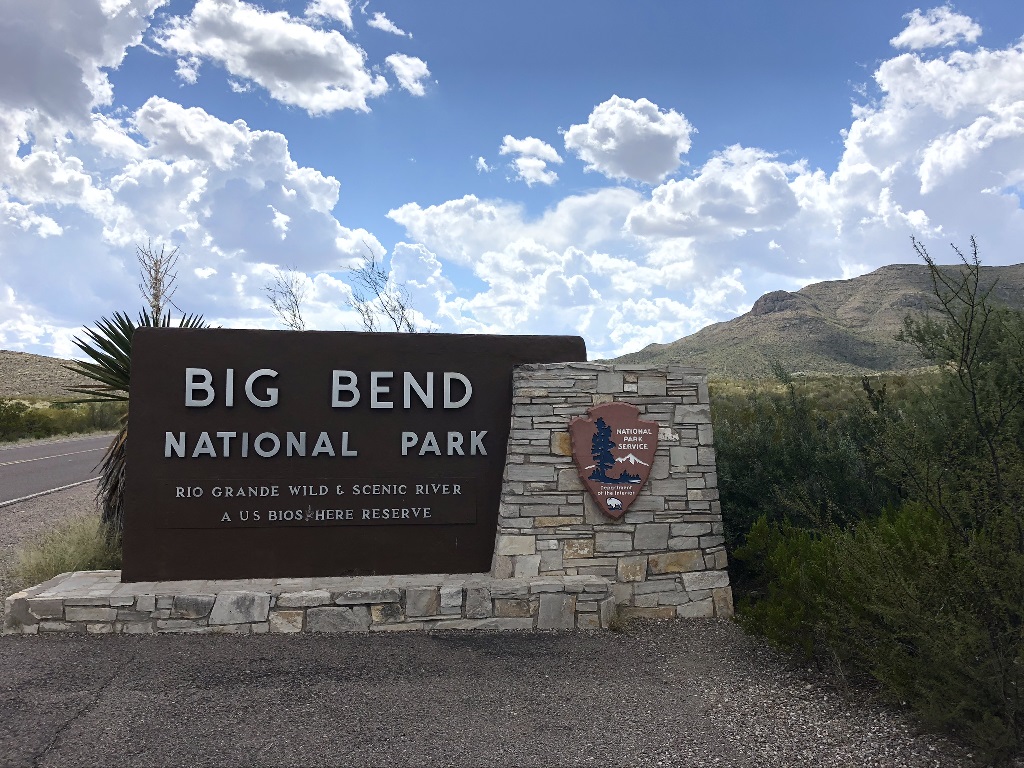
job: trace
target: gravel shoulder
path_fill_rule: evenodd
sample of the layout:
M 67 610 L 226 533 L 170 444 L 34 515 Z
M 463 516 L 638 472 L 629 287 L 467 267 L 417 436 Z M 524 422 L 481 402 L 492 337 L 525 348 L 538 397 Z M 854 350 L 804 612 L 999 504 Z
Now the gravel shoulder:
M 449 632 L 355 635 L 0 637 L 0 765 L 399 766 L 699 766 L 960 768 L 972 764 L 967 756 L 939 737 L 918 733 L 907 718 L 864 697 L 844 698 L 813 670 L 796 665 L 732 623 L 715 620 L 632 623 L 625 632 Z M 0 562 L 6 565 L 15 546 L 64 517 L 95 509 L 94 486 L 89 484 L 0 509 Z M 2 583 L 4 597 L 14 585 Z

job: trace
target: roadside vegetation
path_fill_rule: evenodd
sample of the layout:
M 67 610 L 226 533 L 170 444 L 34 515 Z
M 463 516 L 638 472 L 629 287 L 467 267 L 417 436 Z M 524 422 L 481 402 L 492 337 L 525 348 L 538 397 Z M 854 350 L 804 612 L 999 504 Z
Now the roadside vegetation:
M 778 370 L 775 382 L 747 387 L 722 383 L 711 388 L 722 505 L 739 619 L 748 630 L 819 663 L 843 685 L 871 685 L 897 706 L 909 708 L 924 726 L 954 734 L 986 763 L 1005 764 L 1024 749 L 1024 314 L 995 304 L 981 278 L 974 239 L 959 276 L 938 270 L 920 243 L 913 246 L 932 270 L 937 316 L 908 317 L 901 336 L 919 349 L 924 363 L 938 365 L 933 373 L 880 379 L 795 381 Z
M 75 404 L 60 402 L 36 402 L 18 399 L 0 398 L 0 442 L 10 442 L 19 440 L 44 438 L 53 436 L 116 430 L 124 409 L 112 404 L 91 403 L 87 404 Z

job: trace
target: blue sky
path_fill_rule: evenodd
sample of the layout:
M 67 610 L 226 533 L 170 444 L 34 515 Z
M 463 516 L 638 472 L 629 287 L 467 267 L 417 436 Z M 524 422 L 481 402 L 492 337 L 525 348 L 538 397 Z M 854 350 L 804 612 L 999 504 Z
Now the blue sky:
M 0 0 L 0 347 L 69 356 L 72 336 L 103 315 L 141 307 L 134 245 L 148 241 L 179 248 L 177 305 L 223 326 L 281 328 L 264 291 L 281 269 L 305 286 L 304 318 L 309 329 L 360 329 L 347 271 L 371 248 L 411 298 L 420 326 L 448 332 L 580 333 L 594 357 L 615 355 L 677 338 L 745 311 L 765 291 L 860 275 L 888 263 L 912 261 L 911 234 L 948 261 L 949 245 L 977 234 L 986 264 L 1018 263 L 1024 227 L 1020 198 L 1024 167 L 1024 5 L 1009 0 L 930 6 L 911 3 L 735 0 L 727 3 L 576 1 L 539 3 L 232 0 Z

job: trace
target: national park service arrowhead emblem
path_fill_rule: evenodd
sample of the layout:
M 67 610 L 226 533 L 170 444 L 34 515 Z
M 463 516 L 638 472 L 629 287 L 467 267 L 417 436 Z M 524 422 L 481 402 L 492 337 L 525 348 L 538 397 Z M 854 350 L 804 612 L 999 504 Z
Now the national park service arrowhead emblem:
M 570 424 L 573 457 L 581 478 L 590 494 L 602 511 L 615 520 L 621 518 L 638 495 L 649 476 L 657 447 L 658 423 L 640 420 L 640 410 L 629 403 L 611 402 L 589 408 L 587 418 L 576 418 Z

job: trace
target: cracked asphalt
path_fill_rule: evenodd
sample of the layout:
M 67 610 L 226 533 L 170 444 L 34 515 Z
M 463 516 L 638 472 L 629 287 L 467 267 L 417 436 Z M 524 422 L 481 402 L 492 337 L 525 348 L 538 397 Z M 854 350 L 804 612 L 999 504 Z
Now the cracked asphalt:
M 967 758 L 939 738 L 917 734 L 903 717 L 869 703 L 843 700 L 811 672 L 794 667 L 729 623 L 717 620 L 636 623 L 623 633 L 461 632 L 279 636 L 61 636 L 7 637 L 0 640 L 0 665 L 4 678 L 0 717 L 0 764 L 7 766 L 593 766 L 966 766 Z

